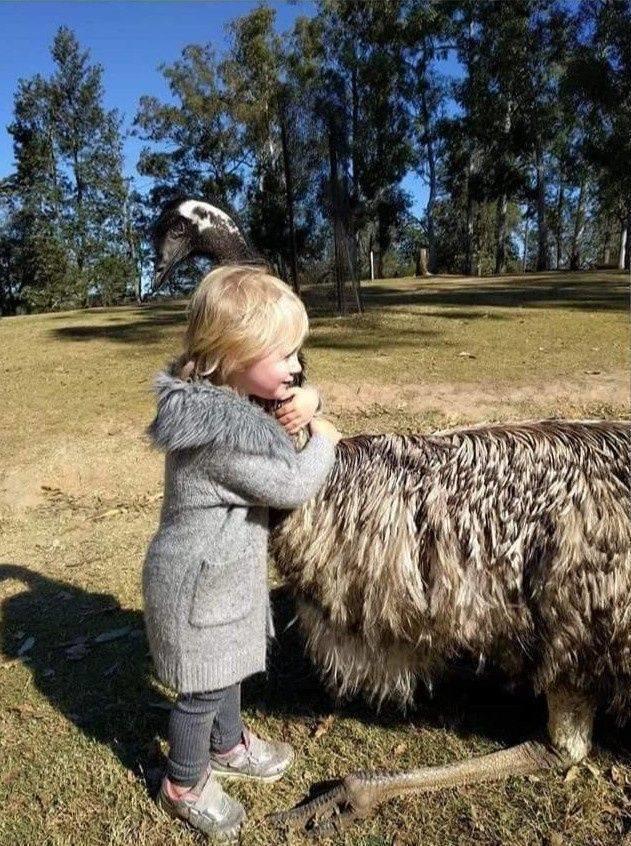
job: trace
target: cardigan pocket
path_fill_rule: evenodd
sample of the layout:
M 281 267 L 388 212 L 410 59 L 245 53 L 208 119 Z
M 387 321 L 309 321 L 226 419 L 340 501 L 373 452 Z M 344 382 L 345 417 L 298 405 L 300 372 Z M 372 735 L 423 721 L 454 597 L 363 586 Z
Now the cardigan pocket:
M 253 562 L 249 556 L 242 559 L 222 561 L 203 559 L 195 582 L 189 617 L 189 623 L 195 626 L 202 627 L 221 625 L 237 621 L 247 616 L 253 607 Z

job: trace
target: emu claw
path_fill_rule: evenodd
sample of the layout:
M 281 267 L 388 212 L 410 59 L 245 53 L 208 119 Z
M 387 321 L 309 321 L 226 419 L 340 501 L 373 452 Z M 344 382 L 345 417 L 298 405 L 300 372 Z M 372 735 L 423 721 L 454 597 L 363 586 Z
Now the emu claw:
M 330 836 L 341 831 L 363 814 L 354 808 L 343 782 L 339 782 L 333 787 L 311 800 L 286 811 L 278 812 L 270 816 L 271 821 L 278 825 L 302 828 L 309 836 L 314 838 Z

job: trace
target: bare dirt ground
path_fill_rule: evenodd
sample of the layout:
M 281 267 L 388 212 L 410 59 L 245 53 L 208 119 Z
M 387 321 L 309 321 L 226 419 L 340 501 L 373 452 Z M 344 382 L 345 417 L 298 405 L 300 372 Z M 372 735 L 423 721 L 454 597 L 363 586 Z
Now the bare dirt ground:
M 428 385 L 346 384 L 324 381 L 319 386 L 327 402 L 327 409 L 338 417 L 347 412 L 355 412 L 377 407 L 409 414 L 423 414 L 437 412 L 447 417 L 454 416 L 476 420 L 489 420 L 506 419 L 506 411 L 526 406 L 547 417 L 560 406 L 571 407 L 579 402 L 588 405 L 622 406 L 629 401 L 629 373 L 623 370 L 606 373 L 594 371 L 578 377 L 519 386 L 503 384 L 455 383 L 447 382 Z

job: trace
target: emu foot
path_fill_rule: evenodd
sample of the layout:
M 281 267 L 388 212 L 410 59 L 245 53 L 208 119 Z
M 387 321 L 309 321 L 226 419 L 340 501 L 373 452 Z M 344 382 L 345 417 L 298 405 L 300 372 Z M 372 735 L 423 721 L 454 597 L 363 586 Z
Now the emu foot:
M 340 831 L 359 818 L 366 818 L 381 803 L 394 797 L 416 792 L 426 792 L 484 782 L 501 780 L 511 776 L 525 775 L 546 769 L 562 767 L 567 763 L 557 752 L 542 743 L 528 742 L 479 757 L 442 766 L 422 768 L 408 772 L 390 773 L 358 772 L 347 776 L 324 793 L 290 810 L 272 815 L 271 820 L 277 824 L 302 828 L 313 837 L 328 836 Z
M 346 775 L 342 781 L 328 782 L 330 786 L 314 798 L 302 803 L 291 809 L 273 814 L 269 818 L 273 824 L 285 827 L 301 828 L 309 835 L 315 838 L 330 836 L 340 832 L 358 819 L 365 818 L 369 816 L 382 799 L 377 796 L 371 788 L 377 785 L 381 780 L 386 781 L 390 776 L 386 774 L 363 772 Z

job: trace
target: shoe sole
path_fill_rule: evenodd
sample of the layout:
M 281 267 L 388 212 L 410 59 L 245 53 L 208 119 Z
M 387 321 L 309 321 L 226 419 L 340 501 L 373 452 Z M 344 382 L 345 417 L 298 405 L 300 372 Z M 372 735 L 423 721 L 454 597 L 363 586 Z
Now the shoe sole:
M 158 795 L 156 802 L 157 806 L 171 818 L 184 822 L 190 826 L 195 830 L 200 832 L 211 838 L 211 842 L 223 844 L 238 844 L 243 822 L 236 827 L 225 832 L 213 826 L 209 823 L 208 827 L 203 827 L 196 825 L 191 819 L 178 813 L 177 809 L 171 801 L 161 790 Z

